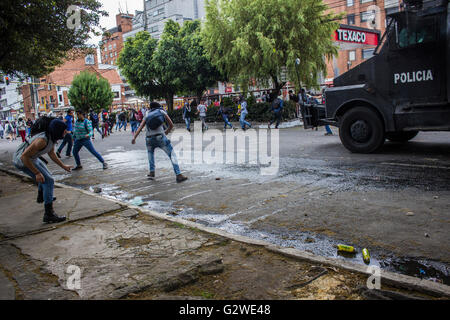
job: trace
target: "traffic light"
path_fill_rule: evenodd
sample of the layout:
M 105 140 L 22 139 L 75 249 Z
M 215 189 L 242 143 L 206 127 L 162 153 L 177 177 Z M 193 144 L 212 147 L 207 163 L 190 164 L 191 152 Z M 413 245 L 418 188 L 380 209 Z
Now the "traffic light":
M 5 77 L 6 85 L 9 85 L 9 77 L 7 76 Z

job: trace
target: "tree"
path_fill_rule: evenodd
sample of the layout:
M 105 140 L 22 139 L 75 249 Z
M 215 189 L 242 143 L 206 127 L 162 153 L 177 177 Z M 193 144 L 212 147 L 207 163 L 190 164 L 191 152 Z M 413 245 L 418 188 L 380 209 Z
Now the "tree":
M 181 45 L 185 53 L 185 63 L 184 74 L 185 78 L 183 81 L 184 89 L 185 93 L 193 93 L 200 100 L 205 90 L 219 81 L 224 79 L 217 69 L 211 63 L 207 56 L 204 48 L 201 43 L 201 26 L 200 21 L 196 20 L 197 21 L 186 21 L 180 31 Z
M 153 56 L 157 46 L 157 40 L 152 38 L 148 32 L 142 31 L 127 40 L 119 56 L 117 64 L 130 85 L 136 92 L 137 95 L 150 99 L 156 99 L 164 96 L 163 89 L 155 79 L 158 77 L 153 60 Z
M 75 77 L 68 93 L 68 97 L 71 103 L 75 108 L 77 110 L 81 110 L 87 113 L 91 109 L 97 112 L 109 107 L 113 103 L 114 96 L 109 83 L 105 78 L 99 77 L 97 79 L 97 74 L 88 71 L 84 71 Z
M 183 76 L 186 71 L 186 55 L 181 45 L 181 40 L 179 36 L 180 28 L 179 24 L 172 20 L 168 20 L 165 25 L 164 30 L 158 43 L 157 50 L 154 52 L 153 59 L 154 66 L 157 76 L 154 80 L 163 88 L 165 99 L 169 110 L 173 110 L 173 97 L 175 94 L 183 89 Z
M 55 66 L 60 65 L 68 56 L 69 51 L 73 48 L 85 48 L 91 32 L 98 34 L 95 28 L 99 26 L 100 16 L 108 16 L 106 12 L 100 10 L 102 3 L 96 0 L 33 0 L 29 1 L 19 0 L 1 0 L 0 5 L 0 38 L 2 42 L 0 49 L 0 68 L 4 73 L 16 75 L 25 74 L 31 76 L 40 77 L 53 71 Z M 76 12 L 68 10 L 71 5 L 76 5 L 80 11 Z
M 282 72 L 285 67 L 288 77 L 300 88 L 301 84 L 311 87 L 317 85 L 319 72 L 326 73 L 326 67 L 324 56 L 329 58 L 338 53 L 333 43 L 331 35 L 338 27 L 336 15 L 325 13 L 328 7 L 319 0 L 205 0 L 206 20 L 202 35 L 204 47 L 213 64 L 222 72 L 240 85 L 246 88 L 251 80 L 255 80 L 266 85 L 270 79 L 276 92 L 286 84 L 282 80 Z M 297 71 L 295 61 L 300 58 L 301 63 Z

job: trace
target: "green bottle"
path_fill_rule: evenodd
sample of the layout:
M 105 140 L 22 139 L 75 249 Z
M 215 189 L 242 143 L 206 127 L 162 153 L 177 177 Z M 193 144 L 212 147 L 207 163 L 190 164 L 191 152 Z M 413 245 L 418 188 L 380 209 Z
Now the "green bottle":
M 368 249 L 365 248 L 362 250 L 363 260 L 366 264 L 368 264 L 370 263 L 370 255 Z
M 355 247 L 346 245 L 340 244 L 338 245 L 337 246 L 338 251 L 341 251 L 351 253 L 356 253 Z

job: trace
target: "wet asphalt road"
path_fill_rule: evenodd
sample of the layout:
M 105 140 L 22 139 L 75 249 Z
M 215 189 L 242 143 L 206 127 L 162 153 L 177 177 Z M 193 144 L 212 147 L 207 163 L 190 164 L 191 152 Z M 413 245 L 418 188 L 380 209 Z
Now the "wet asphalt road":
M 371 253 L 371 263 L 392 270 L 448 283 L 450 259 L 450 132 L 421 133 L 409 143 L 401 144 L 387 142 L 378 153 L 369 155 L 352 154 L 343 147 L 338 136 L 324 136 L 324 128 L 317 131 L 295 127 L 279 130 L 279 170 L 277 176 L 261 176 L 260 166 L 254 164 L 192 163 L 180 150 L 181 144 L 174 144 L 182 171 L 190 178 L 187 182 L 177 185 L 168 157 L 159 150 L 156 155 L 157 169 L 155 181 L 147 179 L 148 163 L 143 133 L 135 145 L 131 145 L 131 132 L 118 132 L 103 140 L 97 136 L 94 145 L 111 167 L 104 172 L 99 162 L 84 149 L 81 153 L 84 170 L 67 175 L 53 164 L 49 166 L 60 182 L 86 189 L 100 187 L 103 195 L 131 202 L 139 196 L 148 208 L 229 231 L 261 239 L 289 247 L 294 247 L 315 253 L 362 263 L 361 255 L 343 257 L 337 254 L 334 244 L 343 243 L 355 246 L 359 253 L 365 246 Z M 2 141 L 0 145 L 0 160 L 3 167 L 11 167 L 9 160 L 15 144 Z M 63 157 L 67 163 L 74 163 L 73 158 L 67 160 Z M 238 154 L 243 151 L 239 149 L 231 152 Z

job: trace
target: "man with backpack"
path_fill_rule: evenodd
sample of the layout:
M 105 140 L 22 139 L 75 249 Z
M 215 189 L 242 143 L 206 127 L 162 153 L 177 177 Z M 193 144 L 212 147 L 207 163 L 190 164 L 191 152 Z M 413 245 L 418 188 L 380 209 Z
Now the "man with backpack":
M 146 144 L 148 152 L 149 164 L 149 172 L 148 176 L 151 180 L 155 178 L 155 163 L 154 154 L 156 147 L 161 149 L 170 157 L 176 177 L 176 182 L 180 183 L 188 179 L 188 178 L 181 174 L 181 173 L 176 156 L 170 141 L 166 136 L 173 128 L 174 126 L 172 121 L 165 111 L 163 111 L 161 105 L 155 101 L 150 104 L 150 109 L 147 115 L 141 123 L 132 140 L 132 144 L 135 144 L 137 138 L 145 126 L 147 130 L 146 139 Z M 166 121 L 169 127 L 164 131 L 164 124 Z
M 103 133 L 99 128 L 99 119 L 97 114 L 92 110 L 91 111 L 89 115 L 90 120 L 92 124 L 93 128 L 94 129 L 101 134 L 103 140 L 104 136 Z M 92 137 L 92 140 L 96 139 L 95 138 L 95 131 Z
M 72 170 L 78 170 L 82 169 L 79 152 L 83 146 L 100 161 L 103 165 L 103 169 L 107 169 L 108 165 L 107 164 L 99 153 L 95 149 L 90 139 L 93 135 L 93 131 L 91 121 L 85 118 L 85 114 L 82 110 L 77 110 L 77 120 L 75 124 L 74 135 L 75 141 L 73 150 L 73 154 L 76 162 L 76 167 Z
M 278 129 L 278 127 L 281 121 L 283 106 L 283 101 L 281 98 L 277 97 L 272 101 L 272 105 L 271 108 L 274 114 L 274 118 L 268 123 L 268 127 L 270 130 L 270 127 L 275 121 L 276 123 L 275 129 Z
M 70 172 L 72 167 L 64 165 L 55 154 L 54 147 L 58 140 L 63 139 L 66 134 L 67 125 L 61 120 L 49 117 L 41 117 L 33 126 L 31 132 L 31 139 L 22 143 L 14 154 L 13 161 L 15 167 L 30 176 L 38 185 L 38 192 L 37 203 L 44 203 L 45 212 L 43 219 L 43 223 L 57 223 L 67 220 L 64 216 L 61 217 L 55 214 L 53 207 L 53 203 L 56 198 L 53 197 L 54 189 L 54 179 L 42 160 L 41 156 L 48 154 L 51 159 L 59 166 L 66 171 Z
M 202 131 L 207 130 L 208 130 L 208 127 L 206 123 L 207 110 L 207 106 L 205 105 L 203 99 L 197 107 L 197 113 L 200 117 L 200 119 L 202 123 Z

